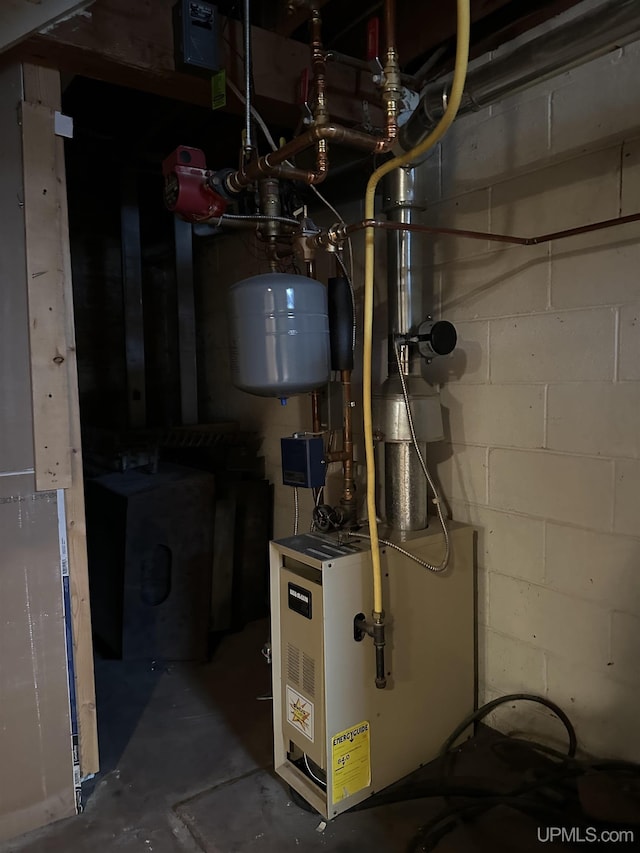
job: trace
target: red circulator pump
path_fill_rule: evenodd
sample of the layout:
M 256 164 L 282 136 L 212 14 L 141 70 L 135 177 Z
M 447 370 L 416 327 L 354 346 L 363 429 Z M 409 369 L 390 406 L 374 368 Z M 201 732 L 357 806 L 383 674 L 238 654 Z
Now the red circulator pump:
M 164 198 L 167 208 L 187 221 L 198 222 L 222 216 L 226 210 L 227 200 L 212 188 L 209 181 L 213 174 L 206 166 L 205 154 L 199 149 L 179 145 L 163 162 L 164 190 Z

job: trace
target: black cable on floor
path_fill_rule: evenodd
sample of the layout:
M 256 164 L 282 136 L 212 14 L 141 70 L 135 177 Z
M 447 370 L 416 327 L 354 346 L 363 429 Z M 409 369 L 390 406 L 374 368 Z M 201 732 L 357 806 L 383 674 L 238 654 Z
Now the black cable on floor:
M 575 730 L 569 718 L 562 709 L 550 700 L 533 694 L 517 693 L 499 697 L 483 705 L 463 720 L 452 733 L 443 746 L 442 753 L 448 752 L 455 742 L 469 726 L 484 719 L 490 712 L 501 705 L 516 701 L 527 701 L 543 705 L 552 711 L 560 720 L 566 728 L 569 740 L 567 755 L 571 757 L 575 756 L 577 741 Z
M 580 761 L 575 758 L 577 743 L 575 730 L 569 718 L 556 704 L 545 698 L 530 694 L 519 693 L 506 695 L 487 703 L 464 719 L 446 740 L 441 753 L 441 774 L 437 785 L 418 786 L 414 795 L 405 795 L 405 799 L 436 796 L 464 798 L 464 802 L 456 805 L 447 802 L 447 806 L 421 828 L 410 844 L 407 853 L 426 853 L 433 850 L 444 837 L 459 826 L 461 821 L 474 819 L 495 806 L 506 805 L 549 824 L 559 825 L 570 810 L 573 824 L 593 825 L 598 822 L 583 813 L 575 781 L 587 771 L 602 770 L 640 777 L 640 766 L 629 762 L 617 761 Z M 503 752 L 503 759 L 510 749 L 520 748 L 520 760 L 524 750 L 531 752 L 531 758 L 543 756 L 548 760 L 548 767 L 538 768 L 538 777 L 507 791 L 499 791 L 490 787 L 474 789 L 456 785 L 451 776 L 452 747 L 469 726 L 483 719 L 496 707 L 515 701 L 531 701 L 549 708 L 562 722 L 568 734 L 568 746 L 566 754 L 545 745 L 521 739 L 506 739 L 498 741 L 493 747 L 496 754 Z M 403 792 L 399 791 L 391 794 L 389 801 L 398 801 Z

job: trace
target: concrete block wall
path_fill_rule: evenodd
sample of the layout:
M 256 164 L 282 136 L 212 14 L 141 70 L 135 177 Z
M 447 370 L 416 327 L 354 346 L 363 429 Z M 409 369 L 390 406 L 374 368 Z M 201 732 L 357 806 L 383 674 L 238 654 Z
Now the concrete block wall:
M 581 748 L 595 754 L 640 760 L 640 448 L 640 222 L 530 248 L 443 237 L 432 242 L 432 262 L 424 274 L 435 281 L 439 315 L 456 323 L 460 341 L 455 355 L 434 365 L 425 376 L 441 383 L 448 441 L 431 447 L 431 456 L 453 517 L 476 524 L 479 531 L 480 702 L 507 692 L 537 692 L 561 704 L 576 723 Z M 530 236 L 640 211 L 640 44 L 636 43 L 455 123 L 447 137 L 423 167 L 429 174 L 426 223 Z M 491 721 L 502 729 L 543 733 L 562 740 L 562 730 L 547 713 L 524 703 L 497 711 Z

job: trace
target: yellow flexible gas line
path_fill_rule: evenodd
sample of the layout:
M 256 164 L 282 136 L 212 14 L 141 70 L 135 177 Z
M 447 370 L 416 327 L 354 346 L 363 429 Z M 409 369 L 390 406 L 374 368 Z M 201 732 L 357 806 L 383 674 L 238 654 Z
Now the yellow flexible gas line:
M 375 468 L 371 393 L 372 349 L 375 256 L 375 230 L 370 227 L 365 230 L 365 278 L 363 346 L 363 406 L 367 485 L 367 508 L 373 572 L 374 618 L 382 619 L 383 607 L 380 556 L 375 497 Z M 378 182 L 392 170 L 412 162 L 437 143 L 455 119 L 463 93 L 468 62 L 470 19 L 470 0 L 457 0 L 457 39 L 455 67 L 451 90 L 445 112 L 435 129 L 418 145 L 404 154 L 386 162 L 373 173 L 368 182 L 365 198 L 365 219 L 374 219 L 374 198 Z

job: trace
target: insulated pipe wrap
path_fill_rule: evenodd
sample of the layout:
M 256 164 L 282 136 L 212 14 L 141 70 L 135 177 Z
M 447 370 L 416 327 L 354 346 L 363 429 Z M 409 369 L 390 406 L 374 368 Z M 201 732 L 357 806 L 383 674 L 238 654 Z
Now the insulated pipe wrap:
M 335 371 L 351 371 L 354 366 L 354 357 L 352 344 L 353 338 L 353 325 L 354 321 L 352 297 L 348 281 L 345 277 L 334 277 L 328 279 L 328 308 L 330 339 L 331 369 Z

